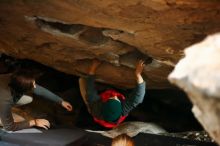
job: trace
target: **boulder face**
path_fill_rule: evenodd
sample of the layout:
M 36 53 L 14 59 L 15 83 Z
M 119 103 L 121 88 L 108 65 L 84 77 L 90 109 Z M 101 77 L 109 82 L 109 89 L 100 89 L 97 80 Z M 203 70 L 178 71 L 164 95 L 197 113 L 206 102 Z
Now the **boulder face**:
M 97 58 L 104 62 L 97 71 L 97 77 L 99 81 L 123 87 L 132 87 L 135 83 L 135 79 L 133 74 L 136 62 L 140 58 L 146 60 L 146 65 L 144 71 L 144 77 L 148 84 L 148 88 L 173 88 L 166 78 L 180 58 L 183 57 L 183 49 L 188 46 L 203 39 L 208 34 L 220 31 L 220 1 L 216 0 L 148 0 L 143 1 L 139 0 L 129 0 L 125 1 L 119 0 L 108 0 L 104 1 L 96 0 L 37 0 L 0 0 L 0 52 L 17 58 L 33 60 L 52 67 L 63 72 L 79 76 L 84 76 L 87 71 L 92 59 Z
M 210 136 L 219 144 L 220 144 L 220 122 L 219 118 L 220 110 L 220 104 L 219 100 L 220 96 L 220 40 L 220 33 L 208 37 L 202 42 L 197 44 L 190 47 L 185 50 L 186 57 L 179 61 L 179 62 L 176 66 L 174 71 L 169 75 L 169 80 L 173 83 L 177 85 L 185 91 L 188 95 L 193 104 L 192 112 L 193 112 L 195 116 L 203 126 L 205 130 L 209 132 Z

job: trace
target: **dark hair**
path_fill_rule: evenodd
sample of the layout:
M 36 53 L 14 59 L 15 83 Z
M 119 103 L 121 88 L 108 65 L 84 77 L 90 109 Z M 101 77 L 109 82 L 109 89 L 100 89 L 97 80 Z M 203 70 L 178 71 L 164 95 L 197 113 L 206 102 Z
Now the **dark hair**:
M 13 101 L 16 103 L 21 97 L 25 92 L 32 90 L 34 86 L 33 87 L 33 82 L 35 79 L 33 75 L 30 71 L 21 69 L 17 71 L 11 76 L 11 78 L 9 83 L 10 91 L 11 89 L 11 94 L 13 98 Z
M 112 145 L 110 146 L 135 146 L 134 142 L 132 138 L 126 134 L 122 134 L 120 135 L 116 136 L 118 137 L 113 138 L 112 143 Z

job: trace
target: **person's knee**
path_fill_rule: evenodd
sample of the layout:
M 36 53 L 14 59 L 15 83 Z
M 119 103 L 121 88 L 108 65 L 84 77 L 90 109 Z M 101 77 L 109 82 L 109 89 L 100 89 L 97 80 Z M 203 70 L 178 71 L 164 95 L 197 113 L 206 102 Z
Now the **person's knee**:
M 16 104 L 19 105 L 23 105 L 31 103 L 33 100 L 33 98 L 32 97 L 27 95 L 23 95 Z

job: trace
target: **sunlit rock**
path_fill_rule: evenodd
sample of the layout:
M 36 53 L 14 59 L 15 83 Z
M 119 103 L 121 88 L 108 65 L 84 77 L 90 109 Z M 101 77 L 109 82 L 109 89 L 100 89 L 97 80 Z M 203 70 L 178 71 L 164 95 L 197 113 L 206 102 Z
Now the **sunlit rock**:
M 113 138 L 124 133 L 125 133 L 131 137 L 133 137 L 140 133 L 146 133 L 157 134 L 161 134 L 168 133 L 163 128 L 154 123 L 149 123 L 143 122 L 133 121 L 131 122 L 126 122 L 119 125 L 113 129 L 108 131 L 98 131 L 86 130 L 89 132 L 99 133 L 104 136 L 108 137 Z
M 169 80 L 184 90 L 188 95 L 193 104 L 192 110 L 195 116 L 203 126 L 207 130 L 214 140 L 220 144 L 220 99 L 220 55 L 220 34 L 218 33 L 210 36 L 200 43 L 194 45 L 188 48 L 186 48 L 185 53 L 186 56 L 181 60 L 179 62 L 176 66 L 174 70 L 169 76 Z

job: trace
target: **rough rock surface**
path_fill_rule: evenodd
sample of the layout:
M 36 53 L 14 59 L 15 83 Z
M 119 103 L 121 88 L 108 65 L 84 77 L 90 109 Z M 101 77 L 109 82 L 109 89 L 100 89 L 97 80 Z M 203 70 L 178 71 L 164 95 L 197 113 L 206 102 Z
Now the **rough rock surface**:
M 85 130 L 89 132 L 99 133 L 104 136 L 112 138 L 116 138 L 115 137 L 124 133 L 125 133 L 131 137 L 133 137 L 140 133 L 145 133 L 158 134 L 162 134 L 167 133 L 164 129 L 157 125 L 153 123 L 140 122 L 136 121 L 131 121 L 133 122 L 125 122 L 119 125 L 113 129 L 108 131 L 101 131 Z
M 194 45 L 190 47 L 185 50 L 186 57 L 179 61 L 179 62 L 176 66 L 174 71 L 169 75 L 169 80 L 173 83 L 177 85 L 185 91 L 188 95 L 193 104 L 192 110 L 195 116 L 203 126 L 205 130 L 209 132 L 210 136 L 220 145 L 220 122 L 219 118 L 220 110 L 220 104 L 219 100 L 220 96 L 220 40 L 220 35 L 219 33 L 208 37 L 202 42 Z
M 146 59 L 146 65 L 144 73 L 145 79 L 148 83 L 148 88 L 167 88 L 172 87 L 167 80 L 167 76 L 173 68 L 178 60 L 183 56 L 183 48 L 201 40 L 208 34 L 216 32 L 220 30 L 220 1 L 216 0 L 131 0 L 124 1 L 122 0 L 56 0 L 0 0 L 0 52 L 7 54 L 14 57 L 30 59 L 52 67 L 64 72 L 80 76 L 84 75 L 90 63 L 90 59 L 97 58 L 106 62 L 99 68 L 98 73 L 99 81 L 125 87 L 130 87 L 135 84 L 135 80 L 133 76 L 134 65 L 138 58 L 142 58 Z

